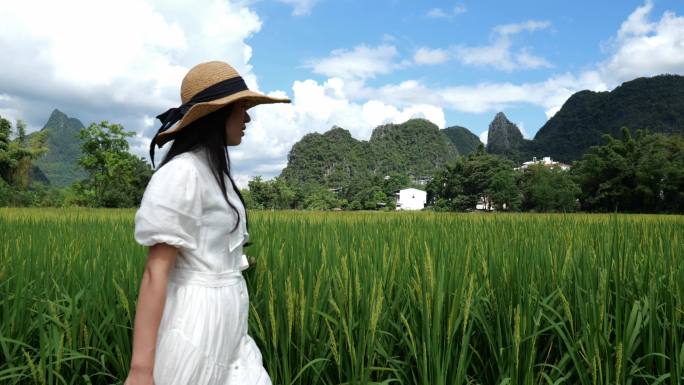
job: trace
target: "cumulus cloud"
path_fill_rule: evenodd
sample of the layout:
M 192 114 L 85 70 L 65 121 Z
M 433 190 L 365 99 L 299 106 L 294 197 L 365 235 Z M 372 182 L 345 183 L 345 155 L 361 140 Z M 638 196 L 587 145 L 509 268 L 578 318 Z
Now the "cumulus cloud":
M 192 65 L 209 60 L 223 60 L 235 66 L 253 90 L 260 90 L 250 63 L 252 48 L 244 41 L 261 28 L 261 19 L 247 7 L 217 0 L 209 2 L 194 12 L 187 12 L 190 2 L 157 3 L 128 0 L 95 6 L 86 1 L 72 0 L 58 3 L 8 2 L 0 3 L 0 13 L 6 16 L 0 41 L 0 49 L 14 59 L 6 62 L 0 75 L 0 114 L 6 118 L 27 120 L 30 132 L 41 128 L 52 109 L 58 108 L 72 117 L 77 117 L 86 125 L 104 120 L 121 124 L 136 135 L 129 140 L 132 153 L 146 158 L 150 139 L 160 125 L 154 116 L 180 103 L 180 82 Z M 376 47 L 360 46 L 350 51 L 338 50 L 332 52 L 330 57 L 316 62 L 314 70 L 331 78 L 321 83 L 312 80 L 294 81 L 291 90 L 268 92 L 274 96 L 284 97 L 293 92 L 293 104 L 256 107 L 241 146 L 229 149 L 237 183 L 244 188 L 247 180 L 259 174 L 268 178 L 278 175 L 287 162 L 287 152 L 305 133 L 326 131 L 334 125 L 345 127 L 358 139 L 368 139 L 373 128 L 383 123 L 399 123 L 413 117 L 427 118 L 443 128 L 445 120 L 442 108 L 422 102 L 400 107 L 395 104 L 372 99 L 357 101 L 348 96 L 363 86 L 363 80 L 392 70 L 402 65 L 393 61 L 397 55 L 396 48 L 389 44 Z M 157 163 L 168 150 L 168 144 L 156 152 Z M 45 11 L 38 14 L 32 11 L 39 7 Z
M 0 42 L 0 50 L 14 60 L 6 61 L 0 74 L 0 115 L 11 119 L 26 119 L 30 130 L 40 128 L 55 107 L 87 123 L 104 120 L 120 123 L 137 134 L 130 140 L 133 152 L 146 157 L 149 141 L 160 123 L 153 117 L 180 102 L 179 91 L 181 79 L 192 65 L 206 60 L 224 60 L 234 65 L 247 81 L 250 88 L 258 90 L 259 84 L 250 64 L 252 49 L 245 41 L 261 29 L 261 19 L 247 7 L 216 0 L 192 13 L 186 12 L 190 3 L 185 0 L 173 2 L 124 0 L 113 5 L 102 4 L 96 8 L 86 1 L 71 0 L 54 4 L 32 1 L 0 3 L 0 13 L 5 17 Z M 297 80 L 286 90 L 265 90 L 272 96 L 285 97 L 290 95 L 294 103 L 259 106 L 250 111 L 252 119 L 240 146 L 229 148 L 237 182 L 242 187 L 257 174 L 268 178 L 278 175 L 287 162 L 287 154 L 293 144 L 308 132 L 325 132 L 335 125 L 347 128 L 356 139 L 368 140 L 373 128 L 384 123 L 400 123 L 415 117 L 427 118 L 441 128 L 445 126 L 444 110 L 468 113 L 495 112 L 523 104 L 540 106 L 550 118 L 574 92 L 585 89 L 599 91 L 610 90 L 624 80 L 666 72 L 684 74 L 684 18 L 668 11 L 655 21 L 651 19 L 652 5 L 647 1 L 628 17 L 612 39 L 606 59 L 579 73 L 558 73 L 543 81 L 517 83 L 507 82 L 487 82 L 430 87 L 420 79 L 406 79 L 379 86 L 367 85 L 369 79 L 389 73 L 410 64 L 436 64 L 455 56 L 467 61 L 463 54 L 470 54 L 471 65 L 490 65 L 503 58 L 512 61 L 512 69 L 542 67 L 550 64 L 526 48 L 517 49 L 512 43 L 517 34 L 548 29 L 549 23 L 535 20 L 493 28 L 491 45 L 478 47 L 425 48 L 414 53 L 412 61 L 404 60 L 395 46 L 389 43 L 377 46 L 360 45 L 351 49 L 335 49 L 327 57 L 306 62 L 313 72 L 325 76 L 325 80 Z M 168 145 L 157 152 L 157 160 L 168 149 Z M 45 11 L 38 14 L 32 11 L 38 7 Z M 486 144 L 486 131 L 479 137 Z
M 358 93 L 366 97 L 391 102 L 400 107 L 423 102 L 460 112 L 471 113 L 493 112 L 503 110 L 510 107 L 522 104 L 529 104 L 543 107 L 548 118 L 554 115 L 569 96 L 580 90 L 587 89 L 602 91 L 609 89 L 597 71 L 586 71 L 578 76 L 568 73 L 552 77 L 544 81 L 517 84 L 509 83 L 491 83 L 485 82 L 472 85 L 451 86 L 438 88 L 428 87 L 415 80 L 410 80 L 395 84 L 389 84 L 375 88 L 364 88 Z
M 237 174 L 245 180 L 259 174 L 269 177 L 277 175 L 286 164 L 287 152 L 296 141 L 308 132 L 323 132 L 335 125 L 347 128 L 356 139 L 368 140 L 373 128 L 380 124 L 401 122 L 414 117 L 426 118 L 441 127 L 445 126 L 444 110 L 472 113 L 494 112 L 525 104 L 543 107 L 547 117 L 553 116 L 572 93 L 586 89 L 597 91 L 610 90 L 621 82 L 639 76 L 667 72 L 684 74 L 684 59 L 680 55 L 684 33 L 684 19 L 666 11 L 658 22 L 649 20 L 650 7 L 648 1 L 644 6 L 637 8 L 616 34 L 610 55 L 607 59 L 580 73 L 564 73 L 556 74 L 543 81 L 518 83 L 506 82 L 484 82 L 473 84 L 431 87 L 419 80 L 410 79 L 375 87 L 366 84 L 366 80 L 379 75 L 387 74 L 404 65 L 396 48 L 390 45 L 373 47 L 362 45 L 350 50 L 335 50 L 326 58 L 310 63 L 313 72 L 328 76 L 325 81 L 305 80 L 292 82 L 293 104 L 262 106 L 254 108 L 253 119 L 240 147 L 231 148 L 231 156 L 235 162 Z M 495 29 L 495 35 L 510 38 L 521 32 L 543 30 L 549 27 L 548 22 L 532 20 L 524 23 L 502 25 Z M 524 48 L 515 51 L 508 46 L 509 55 L 517 65 L 534 66 L 537 57 Z M 640 62 L 627 54 L 631 49 L 644 53 L 636 56 L 646 59 Z M 487 140 L 487 130 L 478 135 L 484 144 Z M 524 123 L 518 123 L 524 136 L 528 136 Z M 445 55 L 454 53 L 450 47 L 441 51 Z M 285 91 L 276 91 L 273 96 L 286 96 Z M 426 48 L 426 54 L 436 50 Z M 414 55 L 415 64 L 421 61 Z M 423 60 L 423 65 L 431 60 Z
M 479 138 L 481 142 L 485 145 L 487 144 L 488 136 L 488 130 L 485 130 L 479 134 Z
M 650 76 L 665 73 L 684 74 L 684 16 L 677 16 L 674 12 L 666 11 L 656 23 L 648 19 L 653 6 L 651 1 L 647 1 L 644 5 L 637 8 L 622 24 L 613 42 L 610 52 L 611 56 L 599 65 L 599 70 L 603 78 L 611 84 L 618 84 L 623 81 L 642 76 Z
M 6 60 L 0 73 L 0 88 L 12 98 L 8 101 L 0 101 L 0 109 L 14 113 L 9 118 L 25 118 L 31 130 L 39 129 L 54 107 L 82 120 L 84 124 L 104 120 L 123 124 L 126 129 L 142 130 L 145 137 L 149 137 L 154 129 L 152 125 L 139 125 L 170 107 L 180 104 L 180 82 L 192 65 L 209 60 L 223 60 L 232 64 L 243 76 L 251 88 L 259 89 L 249 61 L 253 52 L 244 40 L 261 29 L 261 19 L 246 7 L 218 0 L 211 0 L 187 13 L 193 2 L 180 0 L 174 2 L 126 0 L 114 2 L 95 2 L 83 0 L 68 0 L 57 2 L 29 1 L 0 3 L 0 12 L 3 16 L 3 32 L 0 36 L 0 50 L 13 60 Z
M 639 7 L 634 11 L 629 16 L 622 24 L 617 34 L 618 40 L 623 40 L 632 36 L 642 36 L 648 34 L 654 29 L 655 25 L 648 21 L 648 17 L 653 7 L 652 1 L 648 0 L 645 4 Z
M 450 56 L 449 50 L 443 49 L 433 49 L 426 47 L 421 47 L 415 52 L 413 60 L 417 64 L 441 64 L 449 60 Z
M 465 13 L 467 10 L 464 5 L 456 5 L 450 10 L 445 11 L 441 8 L 433 8 L 428 11 L 426 15 L 428 18 L 439 19 L 445 19 L 450 20 L 461 14 Z
M 292 6 L 293 10 L 292 15 L 297 16 L 302 16 L 309 15 L 312 9 L 319 0 L 278 0 L 281 2 Z
M 524 138 L 527 139 L 531 139 L 531 138 L 525 127 L 524 122 L 521 121 L 516 124 L 516 125 Z
M 552 24 L 548 21 L 529 20 L 521 23 L 514 23 L 496 26 L 494 29 L 495 32 L 501 35 L 513 35 L 525 31 L 531 32 L 548 28 Z
M 376 77 L 376 75 L 387 74 L 401 66 L 395 62 L 398 52 L 395 46 L 384 44 L 373 48 L 362 43 L 351 50 L 343 49 L 334 49 L 327 58 L 309 60 L 304 66 L 310 68 L 315 73 L 331 77 L 337 77 L 345 79 L 364 79 Z
M 494 28 L 490 44 L 481 46 L 460 46 L 456 47 L 456 54 L 462 64 L 473 66 L 490 66 L 503 71 L 511 71 L 519 69 L 527 69 L 548 68 L 552 66 L 547 60 L 539 56 L 533 55 L 528 48 L 521 49 L 514 53 L 512 49 L 513 42 L 511 37 L 524 31 L 531 32 L 548 28 L 551 24 L 547 21 L 530 20 L 522 23 L 499 25 Z
M 235 171 L 250 178 L 259 175 L 269 178 L 278 175 L 287 163 L 287 155 L 293 144 L 310 132 L 324 132 L 335 126 L 339 126 L 349 131 L 354 138 L 361 140 L 368 140 L 374 128 L 379 125 L 390 123 L 402 123 L 411 118 L 423 118 L 431 121 L 441 128 L 445 127 L 445 117 L 442 108 L 425 103 L 419 103 L 398 107 L 392 103 L 371 99 L 364 101 L 353 101 L 346 92 L 347 82 L 340 78 L 332 78 L 320 83 L 314 80 L 295 81 L 292 86 L 293 94 L 292 103 L 263 106 L 258 106 L 251 110 L 252 121 L 248 126 L 240 147 L 229 147 L 231 159 L 235 161 Z M 280 91 L 269 94 L 273 96 L 282 97 L 284 93 Z

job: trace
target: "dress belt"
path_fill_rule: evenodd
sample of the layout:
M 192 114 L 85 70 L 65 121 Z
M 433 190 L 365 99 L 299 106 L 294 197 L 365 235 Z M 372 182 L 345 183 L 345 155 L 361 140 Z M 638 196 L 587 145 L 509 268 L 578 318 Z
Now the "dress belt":
M 230 270 L 219 273 L 205 272 L 180 268 L 173 268 L 169 275 L 169 280 L 179 284 L 197 285 L 207 287 L 222 287 L 234 285 L 244 281 L 244 278 L 240 270 Z
M 190 284 L 208 287 L 222 287 L 236 284 L 245 280 L 241 272 L 249 267 L 247 256 L 241 253 L 238 269 L 225 271 L 219 273 L 200 271 L 183 268 L 174 267 L 169 274 L 169 280 L 179 284 Z

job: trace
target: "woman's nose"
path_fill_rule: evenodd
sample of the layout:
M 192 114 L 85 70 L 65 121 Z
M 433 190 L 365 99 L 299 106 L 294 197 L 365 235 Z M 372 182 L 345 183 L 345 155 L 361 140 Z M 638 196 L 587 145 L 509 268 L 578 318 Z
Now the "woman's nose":
M 251 119 L 248 113 L 246 111 L 245 113 L 245 117 L 244 122 L 247 123 L 251 121 Z

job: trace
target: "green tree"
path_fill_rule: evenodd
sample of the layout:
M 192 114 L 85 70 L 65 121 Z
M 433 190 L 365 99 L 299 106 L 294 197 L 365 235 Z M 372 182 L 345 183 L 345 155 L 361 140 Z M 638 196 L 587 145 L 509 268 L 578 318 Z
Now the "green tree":
M 411 184 L 410 178 L 407 175 L 396 172 L 391 172 L 383 178 L 382 183 L 382 190 L 386 196 L 391 197 L 396 192 L 401 189 L 409 187 Z
M 26 133 L 26 124 L 21 120 L 16 121 L 17 136 L 12 140 L 12 125 L 8 120 L 0 117 L 0 176 L 8 185 L 20 190 L 27 190 L 31 183 L 31 174 L 30 172 L 35 160 L 47 151 L 46 142 L 46 133 L 42 132 L 38 132 L 29 139 Z
M 13 170 L 15 166 L 13 163 L 10 153 L 10 148 L 12 127 L 10 121 L 1 117 L 0 118 L 0 178 L 5 181 L 6 184 L 9 184 Z
M 295 207 L 296 198 L 296 194 L 292 187 L 289 186 L 282 177 L 277 177 L 272 180 L 267 181 L 263 181 L 261 176 L 257 176 L 248 182 L 253 208 L 264 209 L 290 209 Z
M 428 201 L 434 205 L 436 210 L 447 210 L 460 211 L 474 209 L 480 198 L 493 202 L 494 206 L 499 210 L 504 209 L 504 204 L 506 210 L 517 209 L 520 204 L 520 193 L 517 187 L 517 182 L 514 169 L 514 163 L 500 156 L 485 153 L 483 146 L 479 146 L 478 151 L 464 158 L 460 157 L 442 169 L 437 171 L 427 187 L 428 195 Z
M 485 190 L 484 196 L 489 197 L 493 203 L 494 208 L 497 210 L 504 211 L 519 210 L 522 200 L 520 192 L 517 185 L 517 179 L 515 174 L 510 169 L 502 168 L 492 175 L 490 182 Z
M 279 177 L 275 177 L 272 182 L 274 193 L 275 191 L 275 200 L 273 203 L 273 207 L 277 209 L 289 209 L 293 208 L 294 203 L 295 199 L 295 193 L 291 187 L 287 184 L 283 178 Z
M 311 210 L 327 210 L 341 206 L 341 202 L 337 197 L 335 193 L 323 187 L 319 187 L 312 191 L 304 200 L 302 205 L 304 209 Z
M 642 203 L 643 211 L 680 213 L 684 212 L 684 137 L 678 135 L 652 134 L 648 135 L 643 131 L 637 131 L 637 139 L 639 155 L 635 174 L 637 182 L 637 192 Z
M 131 136 L 135 133 L 125 131 L 121 125 L 103 121 L 99 124 L 94 123 L 80 131 L 79 135 L 83 142 L 81 146 L 82 154 L 78 161 L 86 171 L 87 177 L 83 180 L 75 183 L 73 187 L 76 192 L 78 204 L 93 207 L 134 207 L 139 204 L 147 184 L 153 172 L 150 166 L 143 158 L 134 156 L 128 152 L 129 146 L 126 138 Z
M 549 212 L 572 212 L 577 210 L 578 206 L 576 200 L 580 193 L 580 188 L 574 181 L 570 173 L 559 168 L 553 168 L 547 167 L 541 164 L 533 164 L 522 172 L 521 181 L 521 188 L 523 196 L 522 209 L 526 211 Z
M 636 138 L 632 137 L 631 132 L 624 126 L 622 130 L 622 139 L 616 139 L 609 135 L 604 135 L 605 145 L 591 147 L 589 151 L 573 166 L 573 173 L 581 189 L 580 201 L 583 209 L 593 211 L 657 212 L 684 212 L 684 138 L 678 135 L 650 134 L 642 130 L 637 130 Z
M 271 203 L 275 200 L 275 196 L 271 185 L 265 181 L 262 180 L 261 176 L 257 176 L 249 181 L 248 185 L 254 208 L 258 209 L 271 208 Z
M 466 158 L 462 157 L 458 157 L 455 161 L 436 171 L 431 180 L 426 187 L 427 195 L 427 202 L 432 205 L 436 211 L 463 211 L 469 209 L 474 208 L 479 196 L 466 195 L 465 190 L 465 166 Z
M 253 198 L 251 191 L 248 189 L 240 189 L 240 192 L 242 196 L 245 203 L 245 206 L 249 209 L 254 209 L 256 205 Z
M 16 120 L 16 136 L 12 138 L 13 132 L 11 123 L 6 119 L 0 117 L 0 193 L 2 197 L 0 201 L 0 206 L 31 206 L 42 200 L 46 193 L 45 189 L 32 185 L 31 173 L 35 160 L 47 150 L 45 133 L 39 132 L 29 137 L 26 133 L 26 124 L 21 120 Z

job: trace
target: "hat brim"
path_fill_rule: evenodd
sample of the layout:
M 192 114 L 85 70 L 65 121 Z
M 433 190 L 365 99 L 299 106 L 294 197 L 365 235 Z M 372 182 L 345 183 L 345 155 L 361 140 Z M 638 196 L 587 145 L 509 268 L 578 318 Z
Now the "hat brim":
M 220 109 L 233 102 L 240 101 L 246 103 L 248 109 L 261 104 L 286 103 L 290 103 L 292 100 L 285 98 L 277 98 L 271 97 L 249 90 L 244 90 L 225 97 L 207 102 L 195 104 L 190 109 L 183 117 L 177 125 L 163 132 L 158 134 L 155 140 L 159 148 L 168 141 L 173 140 L 173 136 L 189 124 L 200 118 Z

